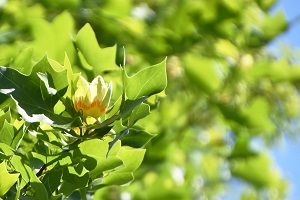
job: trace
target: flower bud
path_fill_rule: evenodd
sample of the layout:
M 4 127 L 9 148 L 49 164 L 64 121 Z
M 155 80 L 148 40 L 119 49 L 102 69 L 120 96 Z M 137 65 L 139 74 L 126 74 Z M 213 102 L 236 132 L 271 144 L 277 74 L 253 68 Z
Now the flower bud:
M 74 107 L 77 112 L 81 111 L 84 118 L 89 117 L 93 117 L 97 119 L 98 118 L 105 114 L 110 102 L 112 90 L 112 83 L 106 84 L 101 76 L 97 76 L 91 83 L 87 82 L 81 75 L 76 83 L 76 87 L 75 92 L 73 98 Z

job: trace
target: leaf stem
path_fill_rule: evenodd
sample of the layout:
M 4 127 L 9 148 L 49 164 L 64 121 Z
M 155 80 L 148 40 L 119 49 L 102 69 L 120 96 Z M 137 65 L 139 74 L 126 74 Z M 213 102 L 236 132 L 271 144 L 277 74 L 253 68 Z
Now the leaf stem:
M 80 195 L 82 200 L 87 200 L 86 193 L 86 189 L 84 188 L 80 188 L 79 191 Z

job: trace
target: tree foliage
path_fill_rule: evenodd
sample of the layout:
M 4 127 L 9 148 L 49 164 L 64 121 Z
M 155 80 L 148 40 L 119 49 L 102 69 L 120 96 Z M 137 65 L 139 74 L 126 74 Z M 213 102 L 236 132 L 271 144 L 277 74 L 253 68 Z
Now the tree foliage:
M 11 99 L 4 95 L 0 96 L 2 112 L 0 119 L 1 161 L 0 167 L 8 169 L 4 176 L 11 176 L 13 181 L 0 190 L 4 195 L 14 183 L 24 188 L 29 180 L 33 180 L 32 190 L 40 192 L 32 195 L 49 195 L 62 183 L 59 193 L 69 197 L 75 189 L 88 187 L 96 199 L 117 199 L 129 193 L 133 199 L 189 199 L 222 197 L 235 190 L 236 185 L 241 185 L 240 199 L 285 199 L 288 183 L 274 165 L 267 148 L 292 127 L 291 122 L 299 116 L 298 91 L 300 75 L 300 69 L 290 56 L 275 57 L 266 51 L 266 46 L 289 27 L 283 13 L 268 14 L 274 4 L 274 0 L 191 1 L 120 1 L 67 0 L 17 1 L 6 1 L 0 10 L 0 64 L 6 67 L 1 69 L 1 93 L 11 94 Z M 106 81 L 113 80 L 113 105 L 106 115 L 106 121 L 85 128 L 96 131 L 82 142 L 64 146 L 65 136 L 48 130 L 45 117 L 55 122 L 50 125 L 59 131 L 81 126 L 80 117 L 74 118 L 75 114 L 68 100 L 72 94 L 72 86 L 79 72 L 90 81 L 98 75 L 102 75 Z M 48 162 L 50 167 L 44 175 L 37 176 L 32 169 L 39 169 Z M 98 140 L 113 129 L 118 135 L 110 141 Z M 129 186 L 116 187 L 108 185 L 122 185 L 133 180 L 132 173 L 136 168 L 135 179 Z M 259 140 L 265 148 L 255 149 L 252 144 Z M 165 64 L 167 68 L 168 87 L 162 92 L 166 85 Z M 20 121 L 17 112 L 30 124 Z M 9 195 L 21 193 L 10 189 Z M 20 86 L 11 92 L 12 85 Z M 56 93 L 51 95 L 51 89 L 56 89 Z M 124 66 L 124 60 L 126 64 L 124 71 L 119 66 Z M 34 138 L 28 131 L 36 134 Z M 143 96 L 151 96 L 146 100 Z

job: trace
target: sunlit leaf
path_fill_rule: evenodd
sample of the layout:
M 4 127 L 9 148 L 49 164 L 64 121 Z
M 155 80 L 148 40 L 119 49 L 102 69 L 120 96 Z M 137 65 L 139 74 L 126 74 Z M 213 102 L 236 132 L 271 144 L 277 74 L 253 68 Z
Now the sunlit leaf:
M 271 166 L 271 161 L 269 157 L 263 154 L 255 156 L 246 158 L 242 158 L 234 160 L 232 164 L 232 171 L 231 169 L 232 174 L 245 180 L 253 184 L 258 187 L 270 186 L 276 183 L 276 180 L 280 179 L 279 178 L 279 174 L 277 170 L 272 170 L 270 166 Z
M 98 176 L 107 170 L 113 169 L 121 165 L 122 165 L 122 160 L 120 160 L 117 156 L 117 154 L 120 148 L 120 142 L 119 142 L 112 148 L 110 153 L 108 157 L 106 157 L 109 145 L 108 146 L 108 141 L 105 141 L 97 139 L 91 139 L 93 140 L 88 140 L 83 142 L 79 145 L 79 149 L 73 154 L 81 159 L 82 159 L 83 166 L 90 171 L 89 173 L 90 177 L 94 177 Z
M 3 163 L 0 163 L 0 196 L 3 196 L 11 187 L 17 180 L 20 174 L 18 173 L 12 174 L 8 173 L 5 162 L 1 162 Z
M 21 182 L 20 187 L 24 187 L 30 183 L 30 188 L 31 186 L 34 191 L 34 194 L 32 198 L 37 198 L 48 199 L 48 196 L 47 191 L 44 186 L 41 182 L 36 176 L 35 172 L 26 164 L 24 162 L 22 157 L 14 155 L 11 160 L 11 164 L 13 165 L 14 169 L 18 171 L 22 177 L 22 181 Z
M 187 75 L 193 85 L 199 88 L 199 90 L 204 92 L 211 93 L 215 91 L 220 87 L 222 82 L 220 70 L 222 70 L 217 66 L 218 61 L 216 59 L 212 59 L 204 57 L 197 55 L 190 54 L 185 57 L 185 64 Z
M 237 136 L 237 140 L 234 148 L 229 158 L 244 158 L 254 156 L 258 154 L 258 153 L 254 151 L 254 150 L 250 148 L 250 142 L 251 136 L 246 133 L 241 133 L 241 134 Z
M 10 123 L 11 121 L 11 112 L 9 109 L 8 111 L 1 115 L 0 118 L 0 130 L 2 128 L 5 122 L 6 122 Z
M 263 131 L 269 133 L 275 130 L 275 127 L 268 115 L 269 111 L 269 106 L 266 100 L 262 98 L 256 98 L 251 101 L 251 102 L 249 106 L 244 109 L 242 113 L 245 117 L 245 121 L 249 127 L 250 128 Z
M 4 143 L 1 142 L 0 145 L 0 149 L 1 155 L 2 153 L 8 157 L 14 155 L 15 151 L 14 153 L 14 149 L 13 149 L 8 145 Z
M 12 64 L 12 66 L 11 67 L 15 69 L 24 74 L 29 75 L 32 69 L 33 65 L 32 58 L 33 52 L 33 48 L 25 48 L 27 49 L 23 49 L 18 55 Z
M 6 121 L 5 121 L 3 126 L 1 130 L 0 131 L 0 142 L 3 142 L 8 145 L 11 145 L 15 135 L 15 131 L 14 126 Z
M 288 28 L 288 24 L 286 20 L 285 15 L 283 11 L 280 11 L 278 12 L 272 16 L 268 16 L 265 20 L 262 29 L 263 27 L 264 34 L 267 40 L 273 39 L 276 36 Z
M 34 54 L 35 57 L 39 58 L 45 55 L 45 52 L 51 58 L 63 63 L 64 57 L 64 52 L 67 52 L 69 56 L 74 55 L 74 47 L 70 38 L 70 34 L 74 31 L 74 21 L 70 13 L 66 12 L 62 12 L 53 19 L 52 23 L 50 23 L 44 19 L 40 18 L 32 18 L 30 21 L 32 32 L 35 39 L 31 42 L 31 46 L 35 49 Z M 74 58 L 69 58 L 72 60 Z
M 99 47 L 95 34 L 93 30 L 89 24 L 86 24 L 78 33 L 76 39 L 76 44 L 79 50 L 79 56 L 86 69 L 89 70 L 93 69 L 95 74 L 94 73 L 95 76 L 101 74 L 103 71 L 108 70 L 112 70 L 117 69 L 117 67 L 115 63 L 116 47 L 116 46 L 112 47 L 104 48 L 103 49 Z
M 41 163 L 47 164 L 49 166 L 58 162 L 59 162 L 60 166 L 68 165 L 72 163 L 72 159 L 71 154 L 72 153 L 64 151 L 62 152 L 57 154 L 51 155 L 44 154 L 35 152 L 32 152 L 32 156 L 37 159 L 41 161 L 43 162 Z
M 128 120 L 128 125 L 129 127 L 134 125 L 137 121 L 145 117 L 150 114 L 150 106 L 147 104 L 142 103 L 135 108 L 133 110 Z
M 152 96 L 150 95 L 156 94 L 162 91 L 166 88 L 167 84 L 166 69 L 166 60 L 164 60 L 164 61 L 158 64 L 144 69 L 129 77 L 125 74 L 125 91 L 127 96 L 130 100 L 134 100 L 139 98 L 143 96 Z
M 145 153 L 145 149 L 127 149 L 123 147 L 119 152 L 118 155 L 122 160 L 124 165 L 123 167 L 116 171 L 112 172 L 107 176 L 103 178 L 102 184 L 105 185 L 115 185 L 113 184 L 122 185 L 130 182 L 134 179 L 133 175 L 133 172 L 139 167 L 143 159 Z
M 16 171 L 18 171 L 22 177 L 21 183 L 20 186 L 23 187 L 30 182 L 30 179 L 33 175 L 34 177 L 32 169 L 26 164 L 24 164 L 21 157 L 16 155 L 14 155 L 11 160 L 11 163 Z

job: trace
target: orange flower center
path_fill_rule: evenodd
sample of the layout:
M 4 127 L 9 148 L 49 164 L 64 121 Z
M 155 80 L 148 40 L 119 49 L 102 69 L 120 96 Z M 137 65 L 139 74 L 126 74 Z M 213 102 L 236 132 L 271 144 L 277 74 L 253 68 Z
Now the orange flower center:
M 86 104 L 84 101 L 80 100 L 76 101 L 74 105 L 75 110 L 77 111 L 82 110 L 84 115 L 87 114 L 96 114 L 96 113 L 100 114 L 105 113 L 105 112 L 107 108 L 106 106 L 102 106 L 102 101 L 95 99 L 97 100 L 95 100 L 89 104 Z

